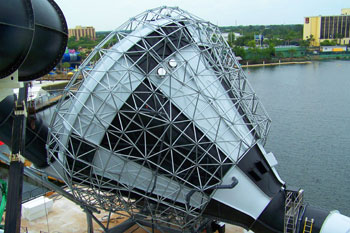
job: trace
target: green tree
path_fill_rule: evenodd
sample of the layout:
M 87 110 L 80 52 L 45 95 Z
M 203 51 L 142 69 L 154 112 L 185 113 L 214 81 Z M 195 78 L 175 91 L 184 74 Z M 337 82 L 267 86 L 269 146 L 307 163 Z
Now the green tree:
M 327 40 L 325 40 L 321 42 L 320 45 L 323 46 L 335 46 L 336 44 L 336 40 L 331 40 L 333 41 Z
M 235 39 L 235 34 L 232 32 L 231 31 L 228 35 L 228 44 L 232 47 L 233 47 Z
M 254 38 L 254 36 L 252 35 L 246 35 L 236 38 L 235 43 L 235 45 L 242 46 L 247 46 L 249 41 L 253 40 Z
M 306 40 L 301 40 L 299 43 L 300 46 L 303 47 L 309 47 L 310 45 L 310 41 Z
M 243 59 L 247 58 L 246 57 L 246 52 L 244 48 L 240 46 L 234 46 L 233 49 L 232 49 L 236 56 L 239 56 Z
M 335 37 L 337 44 L 339 44 L 340 45 L 342 40 L 344 37 L 344 35 L 340 33 L 337 33 L 335 36 Z
M 70 63 L 66 62 L 65 62 L 61 65 L 62 67 L 62 68 L 66 69 L 70 67 Z
M 307 37 L 307 40 L 309 44 L 309 45 L 314 46 L 315 39 L 313 34 L 312 33 L 309 37 L 308 39 Z
M 334 38 L 331 42 L 332 47 L 333 46 L 337 45 L 337 40 L 335 39 Z
M 329 46 L 330 45 L 330 41 L 329 40 L 325 40 L 319 43 L 321 44 L 319 45 L 324 46 Z
M 226 32 L 234 32 L 242 34 L 242 35 L 250 37 L 249 41 L 242 37 L 236 38 L 235 45 L 246 46 L 248 42 L 253 39 L 254 34 L 258 35 L 261 34 L 266 38 L 270 40 L 274 40 L 275 45 L 286 44 L 302 40 L 303 34 L 303 24 L 299 24 L 295 25 L 270 25 L 264 26 L 266 25 L 235 26 L 221 27 L 222 30 Z
M 247 45 L 249 46 L 247 47 L 254 48 L 256 47 L 256 42 L 254 40 L 250 40 L 252 41 L 249 41 Z
M 248 49 L 249 57 L 254 63 L 258 63 L 263 58 L 263 54 L 261 49 L 257 47 L 251 47 L 249 48 Z
M 287 43 L 285 44 L 290 45 L 291 40 L 294 38 L 294 34 L 291 30 L 290 32 L 287 32 L 289 33 L 284 36 L 285 41 L 287 41 Z
M 68 42 L 75 41 L 76 41 L 76 37 L 74 36 L 72 36 L 68 38 Z
M 84 60 L 85 60 L 89 53 L 90 52 L 80 52 L 81 59 Z
M 267 49 L 266 47 L 267 52 L 269 56 L 269 58 L 274 57 L 276 52 L 275 51 L 275 46 L 272 42 Z
M 264 44 L 271 45 L 269 44 L 273 44 L 274 47 L 280 45 L 281 45 L 283 44 L 283 40 L 274 38 L 268 38 L 270 39 L 265 39 L 264 42 Z

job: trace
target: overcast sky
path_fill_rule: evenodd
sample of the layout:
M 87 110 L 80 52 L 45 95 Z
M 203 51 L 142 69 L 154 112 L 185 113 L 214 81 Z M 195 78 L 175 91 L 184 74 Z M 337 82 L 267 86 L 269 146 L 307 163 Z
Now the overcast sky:
M 220 26 L 241 25 L 259 25 L 282 24 L 302 24 L 305 16 L 330 15 L 339 15 L 342 8 L 350 8 L 350 0 L 246 0 L 55 0 L 62 10 L 66 18 L 69 28 L 73 28 L 78 25 L 87 26 L 93 26 L 98 31 L 113 30 L 132 17 L 146 10 L 161 6 L 177 6 L 193 14 Z

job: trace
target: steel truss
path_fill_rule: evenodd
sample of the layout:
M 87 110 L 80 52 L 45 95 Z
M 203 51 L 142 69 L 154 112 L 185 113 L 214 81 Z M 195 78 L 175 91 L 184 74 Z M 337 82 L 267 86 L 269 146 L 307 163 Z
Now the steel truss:
M 93 51 L 80 67 L 67 87 L 51 123 L 47 147 L 51 167 L 56 170 L 58 176 L 67 184 L 75 198 L 89 206 L 114 212 L 122 211 L 131 218 L 143 218 L 143 220 L 183 231 L 195 231 L 205 221 L 202 216 L 203 211 L 215 192 L 215 188 L 222 186 L 222 179 L 228 170 L 237 164 L 247 151 L 259 141 L 264 145 L 270 126 L 270 120 L 251 87 L 234 54 L 222 36 L 218 27 L 178 8 L 161 7 L 141 13 L 128 21 L 108 35 Z

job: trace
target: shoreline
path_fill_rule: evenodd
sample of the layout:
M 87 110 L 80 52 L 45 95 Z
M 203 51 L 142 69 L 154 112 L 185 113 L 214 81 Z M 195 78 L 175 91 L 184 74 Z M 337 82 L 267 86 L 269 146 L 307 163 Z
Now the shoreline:
M 254 67 L 271 66 L 283 65 L 298 64 L 312 64 L 312 61 L 294 61 L 292 62 L 285 62 L 269 63 L 252 64 L 245 65 L 241 65 L 242 68 Z

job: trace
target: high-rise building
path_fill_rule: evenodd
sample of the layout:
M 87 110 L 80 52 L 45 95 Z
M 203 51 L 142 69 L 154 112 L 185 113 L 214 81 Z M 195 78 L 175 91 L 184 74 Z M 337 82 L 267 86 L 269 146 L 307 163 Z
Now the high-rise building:
M 350 8 L 344 8 L 343 10 L 342 8 L 341 14 L 344 15 L 350 15 Z
M 73 29 L 69 29 L 69 38 L 74 36 L 75 38 L 76 36 L 76 40 L 78 40 L 82 37 L 86 37 L 92 39 L 90 40 L 95 40 L 96 38 L 96 33 L 94 27 L 90 26 L 86 27 L 79 26 L 75 26 L 77 27 Z
M 312 46 L 320 46 L 321 41 L 330 40 L 336 40 L 338 44 L 350 44 L 350 8 L 340 10 L 342 15 L 332 16 L 321 16 L 305 17 L 304 25 L 303 38 L 305 40 L 312 38 L 311 43 Z

